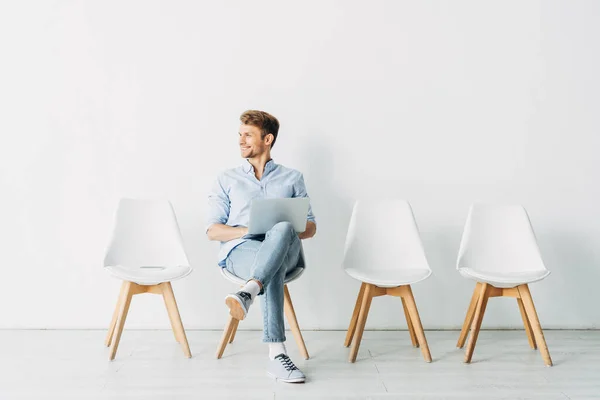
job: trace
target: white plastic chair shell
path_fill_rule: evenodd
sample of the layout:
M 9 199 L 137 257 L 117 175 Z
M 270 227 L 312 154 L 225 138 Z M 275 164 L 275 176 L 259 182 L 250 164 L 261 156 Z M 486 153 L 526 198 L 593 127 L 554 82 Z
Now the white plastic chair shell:
M 427 261 L 411 206 L 406 200 L 378 200 L 376 201 L 357 201 L 354 206 L 347 235 L 343 263 L 343 268 L 348 275 L 360 281 L 376 285 L 380 287 L 394 287 L 413 284 L 428 278 L 431 274 L 431 270 Z
M 457 268 L 462 276 L 481 282 L 487 283 L 500 288 L 509 288 L 542 280 L 550 274 L 543 262 L 529 217 L 525 209 L 520 205 L 500 205 L 476 203 L 471 206 L 467 219 L 461 243 L 457 261 Z
M 170 202 L 166 200 L 134 199 L 121 199 L 118 206 L 113 234 L 104 259 L 104 266 L 109 273 L 117 278 L 143 285 L 153 285 L 171 281 L 182 278 L 190 274 L 192 270 L 185 252 L 181 235 L 174 210 Z

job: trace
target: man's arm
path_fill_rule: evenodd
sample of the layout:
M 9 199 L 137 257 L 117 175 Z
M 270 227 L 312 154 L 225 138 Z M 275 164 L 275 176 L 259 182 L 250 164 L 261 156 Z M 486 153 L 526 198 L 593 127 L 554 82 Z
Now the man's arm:
M 313 237 L 316 233 L 316 225 L 315 223 L 311 221 L 307 221 L 306 228 L 306 230 L 298 235 L 300 239 L 307 239 Z
M 209 226 L 206 233 L 209 239 L 210 240 L 214 240 L 224 242 L 240 238 L 247 234 L 249 228 L 245 227 L 234 227 L 218 223 L 216 223 Z
M 299 234 L 299 239 L 305 239 L 312 238 L 316 233 L 316 221 L 310 203 L 309 204 L 306 227 L 305 231 Z M 298 180 L 294 186 L 294 198 L 308 198 L 308 196 L 303 176 L 301 173 Z
M 244 236 L 247 232 L 247 228 L 243 227 L 234 227 L 226 225 L 229 216 L 230 206 L 230 201 L 226 184 L 223 180 L 223 176 L 219 176 L 214 183 L 208 197 L 208 215 L 206 233 L 209 240 L 216 240 L 224 242 Z

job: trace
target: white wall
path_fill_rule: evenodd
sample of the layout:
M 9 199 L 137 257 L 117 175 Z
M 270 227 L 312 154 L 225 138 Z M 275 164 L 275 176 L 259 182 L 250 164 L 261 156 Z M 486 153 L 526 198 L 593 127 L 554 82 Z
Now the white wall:
M 318 236 L 304 244 L 310 269 L 291 289 L 301 326 L 306 329 L 346 329 L 359 285 L 340 270 L 343 242 L 354 199 L 383 196 L 407 198 L 413 205 L 434 275 L 413 288 L 425 328 L 459 328 L 474 285 L 459 276 L 453 267 L 468 206 L 475 200 L 522 203 L 529 210 L 548 269 L 554 274 L 531 287 L 543 325 L 548 328 L 599 328 L 600 232 L 599 151 L 600 63 L 600 3 L 592 1 L 412 2 L 356 1 L 271 2 L 69 1 L 14 1 L 0 4 L 0 257 L 1 263 L 0 328 L 106 328 L 120 285 L 100 267 L 116 203 L 121 196 L 160 196 L 173 200 L 195 273 L 174 285 L 186 328 L 222 328 L 227 315 L 222 296 L 235 288 L 220 277 L 215 263 L 217 244 L 208 242 L 203 233 L 207 190 L 217 172 L 240 163 L 236 140 L 239 114 L 247 108 L 267 109 L 283 123 L 274 154 L 275 161 L 303 171 L 319 225 Z M 134 298 L 128 327 L 169 327 L 160 297 L 147 295 Z M 370 328 L 406 328 L 398 298 L 375 299 L 368 324 Z M 520 315 L 513 299 L 491 300 L 484 325 L 488 327 L 521 327 Z M 260 328 L 258 307 L 243 327 Z

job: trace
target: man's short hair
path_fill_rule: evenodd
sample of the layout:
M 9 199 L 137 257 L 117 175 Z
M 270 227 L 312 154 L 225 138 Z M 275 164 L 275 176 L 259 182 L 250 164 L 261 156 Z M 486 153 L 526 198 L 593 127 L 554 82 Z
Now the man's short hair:
M 273 147 L 277 138 L 279 127 L 279 121 L 275 117 L 268 113 L 263 111 L 255 110 L 246 110 L 240 117 L 241 124 L 254 126 L 261 129 L 261 138 L 263 139 L 268 134 L 272 134 L 274 137 L 273 141 L 271 144 L 271 148 Z

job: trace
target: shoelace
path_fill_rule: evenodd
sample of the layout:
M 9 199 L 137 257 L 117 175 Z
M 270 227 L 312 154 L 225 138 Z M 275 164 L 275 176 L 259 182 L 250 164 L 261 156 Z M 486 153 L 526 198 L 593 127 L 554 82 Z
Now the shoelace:
M 279 359 L 279 360 L 287 371 L 291 371 L 298 370 L 298 369 L 287 355 L 282 354 L 275 357 L 275 359 Z

